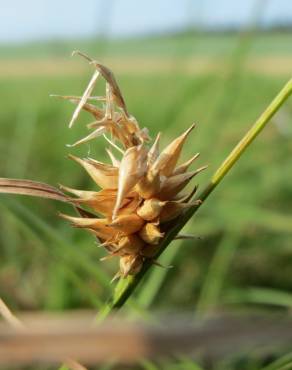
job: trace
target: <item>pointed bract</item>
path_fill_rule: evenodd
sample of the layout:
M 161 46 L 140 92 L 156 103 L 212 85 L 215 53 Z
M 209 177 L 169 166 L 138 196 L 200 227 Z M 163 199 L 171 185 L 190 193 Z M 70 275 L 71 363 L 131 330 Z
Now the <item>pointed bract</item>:
M 176 139 L 165 148 L 161 153 L 153 165 L 152 170 L 155 172 L 159 172 L 165 176 L 170 176 L 172 173 L 176 165 L 178 160 L 184 143 L 188 135 L 192 130 L 196 126 L 193 124 L 188 130 Z
M 149 149 L 147 157 L 147 162 L 148 168 L 151 168 L 154 163 L 157 159 L 159 155 L 159 146 L 161 134 L 160 131 L 157 135 L 155 140 L 151 148 Z
M 143 198 L 148 199 L 152 197 L 160 191 L 161 183 L 160 175 L 159 173 L 155 173 L 155 174 L 150 170 L 149 172 L 144 175 L 136 185 L 136 189 L 139 195 Z
M 164 223 L 174 219 L 184 212 L 187 209 L 193 206 L 195 206 L 201 203 L 201 202 L 182 203 L 175 201 L 171 201 L 167 202 L 159 216 L 159 222 Z
M 116 254 L 117 253 L 121 254 L 119 255 L 131 254 L 135 254 L 139 253 L 144 246 L 145 244 L 143 240 L 136 235 L 130 234 L 132 235 L 121 236 L 117 244 Z
M 114 167 L 100 163 L 101 162 L 95 162 L 91 160 L 83 159 L 70 155 L 69 158 L 72 159 L 81 165 L 87 172 L 95 182 L 99 186 L 104 189 L 105 188 L 112 189 L 116 189 L 118 185 L 118 169 Z
M 173 171 L 172 175 L 176 175 L 181 174 L 186 172 L 191 164 L 198 158 L 200 154 L 198 153 L 195 155 L 190 159 L 179 166 Z
M 147 167 L 146 162 L 146 157 L 147 153 L 144 147 L 140 146 L 141 147 L 132 147 L 127 150 L 124 155 L 119 168 L 118 191 L 117 198 L 113 213 L 113 219 L 115 218 L 124 198 L 127 194 L 137 183 L 144 175 L 146 171 Z
M 188 172 L 186 173 L 173 176 L 170 177 L 165 180 L 161 188 L 161 190 L 157 196 L 160 200 L 170 200 L 177 194 L 188 184 L 190 180 L 200 172 L 207 168 L 208 167 L 204 166 L 197 170 L 192 172 Z
M 109 226 L 117 230 L 126 235 L 132 234 L 139 231 L 141 229 L 145 222 L 142 218 L 135 214 L 131 214 L 127 215 L 121 215 L 116 217 L 113 222 L 110 223 Z

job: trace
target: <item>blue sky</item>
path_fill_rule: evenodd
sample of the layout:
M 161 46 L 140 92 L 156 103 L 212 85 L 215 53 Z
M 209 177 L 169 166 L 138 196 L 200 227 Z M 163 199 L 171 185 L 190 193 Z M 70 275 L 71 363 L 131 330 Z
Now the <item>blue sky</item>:
M 64 38 L 85 37 L 100 33 L 115 37 L 126 36 L 134 36 L 183 28 L 188 25 L 197 24 L 213 25 L 236 24 L 244 25 L 250 20 L 255 8 L 255 3 L 262 4 L 261 22 L 268 24 L 278 21 L 292 20 L 292 0 L 191 0 L 79 0 L 0 0 L 0 42 L 6 42 Z

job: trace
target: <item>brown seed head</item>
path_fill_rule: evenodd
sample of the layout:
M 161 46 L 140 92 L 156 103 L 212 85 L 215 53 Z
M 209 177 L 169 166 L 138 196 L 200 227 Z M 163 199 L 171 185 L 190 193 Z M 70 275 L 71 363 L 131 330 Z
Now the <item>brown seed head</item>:
M 187 172 L 188 168 L 197 158 L 198 154 L 182 164 L 177 165 L 184 144 L 194 125 L 174 140 L 163 150 L 159 152 L 160 132 L 156 137 L 152 145 L 148 146 L 149 137 L 147 128 L 141 129 L 136 119 L 130 115 L 116 79 L 110 69 L 78 52 L 96 69 L 82 97 L 62 97 L 77 105 L 70 124 L 70 128 L 74 124 L 82 110 L 89 112 L 95 120 L 86 126 L 93 132 L 78 141 L 73 145 L 79 145 L 103 135 L 109 144 L 122 155 L 118 158 L 111 150 L 106 149 L 112 164 L 106 164 L 91 158 L 78 158 L 74 156 L 69 156 L 84 168 L 89 175 L 101 189 L 97 191 L 88 191 L 62 187 L 67 192 L 73 195 L 69 201 L 77 206 L 81 217 L 61 216 L 71 222 L 73 226 L 87 229 L 97 237 L 109 253 L 109 257 L 118 256 L 120 260 L 120 270 L 117 275 L 123 277 L 136 274 L 141 270 L 144 260 L 148 258 L 152 260 L 159 249 L 159 244 L 164 235 L 160 228 L 163 223 L 163 231 L 168 230 L 169 226 L 168 222 L 179 216 L 185 209 L 195 205 L 191 201 L 194 191 L 187 195 L 179 194 L 191 180 L 196 175 L 204 168 L 191 172 Z M 91 97 L 97 80 L 102 76 L 106 82 L 106 90 L 104 96 Z M 82 206 L 90 207 L 91 212 L 84 210 Z M 99 107 L 100 102 L 106 106 Z

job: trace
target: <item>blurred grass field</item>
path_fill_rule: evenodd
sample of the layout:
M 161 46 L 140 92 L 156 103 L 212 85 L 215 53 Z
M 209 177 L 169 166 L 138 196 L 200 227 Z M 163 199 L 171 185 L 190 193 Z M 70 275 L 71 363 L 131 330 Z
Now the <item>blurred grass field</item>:
M 201 153 L 199 165 L 208 164 L 210 168 L 196 180 L 202 187 L 224 158 L 269 103 L 292 74 L 292 37 L 291 33 L 277 34 L 206 35 L 200 33 L 124 41 L 105 42 L 83 41 L 2 47 L 0 51 L 0 177 L 28 178 L 56 185 L 60 183 L 71 187 L 91 189 L 94 185 L 75 163 L 66 158 L 69 153 L 105 159 L 103 139 L 76 149 L 64 146 L 83 136 L 89 118 L 85 113 L 72 130 L 67 127 L 73 108 L 69 103 L 48 97 L 51 93 L 71 95 L 81 95 L 93 70 L 83 60 L 69 59 L 70 51 L 76 48 L 88 53 L 113 69 L 119 82 L 130 111 L 143 126 L 148 126 L 153 138 L 159 130 L 163 133 L 163 145 L 194 122 L 199 124 L 186 145 L 183 159 L 188 159 L 196 150 Z M 292 306 L 292 252 L 291 245 L 292 223 L 292 177 L 291 164 L 292 142 L 292 101 L 289 100 L 187 227 L 186 231 L 199 237 L 197 241 L 174 242 L 161 257 L 161 264 L 173 265 L 172 269 L 153 268 L 124 310 L 144 315 L 147 308 L 205 313 L 217 310 L 290 310 Z M 0 232 L 0 295 L 11 308 L 18 310 L 62 310 L 80 307 L 98 308 L 114 287 L 109 282 L 116 268 L 116 261 L 99 262 L 104 253 L 86 232 L 71 229 L 69 225 L 57 217 L 57 212 L 68 207 L 50 201 L 1 195 Z

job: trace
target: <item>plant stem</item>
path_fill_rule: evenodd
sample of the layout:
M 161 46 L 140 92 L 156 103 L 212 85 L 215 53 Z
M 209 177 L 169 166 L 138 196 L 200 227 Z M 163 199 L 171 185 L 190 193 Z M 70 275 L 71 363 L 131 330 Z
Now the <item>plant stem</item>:
M 271 103 L 254 124 L 239 142 L 219 167 L 212 177 L 210 181 L 200 194 L 198 197 L 203 203 L 216 187 L 222 180 L 248 147 L 263 129 L 274 115 L 288 98 L 292 93 L 292 80 L 291 78 Z M 145 262 L 143 268 L 137 275 L 128 277 L 119 281 L 112 296 L 99 313 L 97 317 L 98 321 L 103 320 L 113 309 L 117 309 L 123 306 L 124 304 L 140 282 L 152 264 L 150 260 Z M 186 223 L 202 205 L 200 204 L 189 209 L 179 221 L 166 235 L 160 245 L 159 251 L 155 257 L 156 259 L 160 255 L 183 227 Z

